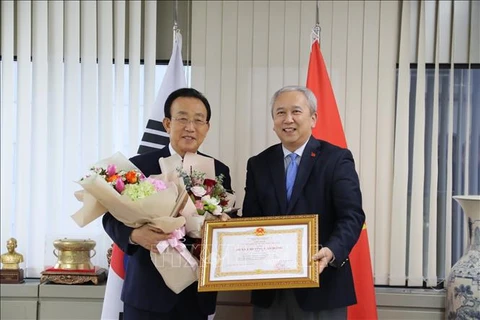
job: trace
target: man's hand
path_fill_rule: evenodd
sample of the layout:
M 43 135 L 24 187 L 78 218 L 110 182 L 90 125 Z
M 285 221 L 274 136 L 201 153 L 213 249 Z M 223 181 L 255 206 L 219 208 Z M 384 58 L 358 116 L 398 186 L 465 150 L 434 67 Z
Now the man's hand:
M 318 262 L 318 267 L 319 273 L 320 275 L 327 266 L 328 268 L 328 264 L 333 258 L 333 252 L 327 247 L 323 247 L 313 256 L 313 260 Z
M 133 230 L 130 236 L 130 239 L 137 244 L 154 253 L 159 253 L 156 245 L 161 241 L 169 239 L 172 236 L 169 234 L 165 234 L 162 230 L 146 224 L 138 228 Z

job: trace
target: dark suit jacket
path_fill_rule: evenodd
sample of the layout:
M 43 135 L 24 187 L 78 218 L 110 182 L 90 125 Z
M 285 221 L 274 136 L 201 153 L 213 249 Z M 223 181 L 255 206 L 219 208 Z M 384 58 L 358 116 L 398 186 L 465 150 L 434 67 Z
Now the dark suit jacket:
M 319 244 L 330 248 L 335 256 L 334 267 L 326 267 L 320 277 L 320 288 L 295 289 L 295 294 L 300 307 L 307 312 L 342 307 L 355 304 L 356 300 L 351 269 L 348 259 L 348 255 L 358 239 L 365 219 L 362 207 L 361 193 L 352 155 L 350 151 L 310 137 L 301 158 L 290 202 L 287 207 L 285 179 L 284 155 L 281 144 L 274 145 L 256 156 L 249 159 L 247 166 L 246 192 L 242 211 L 244 217 L 304 214 L 319 214 Z M 262 307 L 269 307 L 275 296 L 275 290 L 252 290 L 252 304 Z
M 123 302 L 136 308 L 153 312 L 157 312 L 164 313 L 169 311 L 178 303 L 182 303 L 186 309 L 190 303 L 198 303 L 204 314 L 213 314 L 216 306 L 216 293 L 197 293 L 197 281 L 184 290 L 194 290 L 190 295 L 197 296 L 199 301 L 179 301 L 182 293 L 177 295 L 167 287 L 163 279 L 151 261 L 150 255 L 149 251 L 140 246 L 129 244 L 129 237 L 133 229 L 116 220 L 110 213 L 106 213 L 103 218 L 103 225 L 105 230 L 111 238 L 126 254 L 130 255 L 128 263 L 121 297 Z M 146 177 L 155 174 L 161 174 L 158 158 L 171 156 L 168 146 L 162 149 L 136 156 L 130 159 L 133 164 L 144 173 Z M 231 190 L 231 179 L 228 167 L 219 161 L 215 159 L 215 169 L 216 175 L 222 174 L 225 176 L 223 184 L 227 190 Z

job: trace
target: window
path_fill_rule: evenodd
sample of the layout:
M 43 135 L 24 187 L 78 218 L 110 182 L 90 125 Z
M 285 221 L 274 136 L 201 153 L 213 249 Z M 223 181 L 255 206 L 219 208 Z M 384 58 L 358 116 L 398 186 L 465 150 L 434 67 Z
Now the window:
M 46 266 L 55 265 L 56 259 L 53 253 L 53 241 L 62 238 L 93 239 L 97 243 L 95 249 L 97 253 L 91 260 L 96 266 L 107 267 L 106 253 L 112 242 L 104 231 L 100 218 L 83 228 L 78 227 L 70 217 L 83 205 L 74 198 L 74 191 L 82 189 L 75 182 L 88 171 L 89 166 L 100 159 L 101 145 L 108 145 L 111 150 L 121 152 L 128 157 L 133 155 L 137 149 L 146 124 L 146 119 L 143 93 L 145 89 L 144 76 L 144 66 L 140 64 L 138 91 L 138 110 L 132 110 L 130 76 L 131 69 L 129 65 L 123 65 L 123 92 L 118 90 L 120 84 L 114 83 L 112 93 L 113 108 L 106 108 L 99 102 L 90 110 L 87 119 L 82 113 L 83 103 L 75 104 L 75 108 L 71 108 L 70 98 L 84 99 L 80 87 L 75 94 L 68 93 L 67 78 L 62 76 L 60 81 L 65 81 L 64 90 L 48 97 L 41 103 L 34 101 L 38 97 L 33 86 L 21 89 L 17 85 L 26 81 L 31 83 L 33 75 L 33 64 L 22 65 L 23 71 L 19 71 L 19 63 L 13 62 L 13 80 L 12 105 L 2 103 L 2 134 L 1 138 L 2 152 L 2 178 L 1 182 L 2 198 L 1 228 L 2 252 L 5 251 L 6 240 L 13 236 L 18 242 L 17 251 L 24 255 L 25 261 L 23 265 L 27 277 L 39 277 Z M 167 65 L 156 65 L 155 74 L 154 95 L 159 90 Z M 94 146 L 97 156 L 89 158 L 82 157 L 85 146 Z M 108 132 L 102 131 L 102 125 L 108 121 L 115 123 Z M 133 127 L 130 118 L 132 114 L 138 119 L 138 125 Z M 115 65 L 112 65 L 112 83 L 116 77 Z M 93 101 L 101 101 L 100 84 L 98 95 Z M 0 70 L 4 71 L 5 61 L 0 61 Z M 124 99 L 116 100 L 120 91 Z M 119 107 L 115 102 L 123 100 L 123 104 Z M 186 67 L 187 78 L 190 73 L 190 67 Z M 137 141 L 135 147 L 130 144 L 131 140 Z M 54 103 L 60 101 L 56 110 Z M 40 133 L 40 140 L 34 136 Z M 86 137 L 92 140 L 84 142 Z M 56 117 L 59 112 L 62 116 Z M 98 130 L 91 129 L 97 126 Z
M 416 245 L 423 246 L 423 254 L 422 273 L 425 280 L 427 277 L 429 264 L 435 264 L 439 284 L 448 274 L 449 266 L 444 262 L 450 260 L 447 254 L 451 253 L 451 266 L 464 254 L 469 239 L 467 224 L 459 206 L 455 201 L 451 201 L 451 195 L 472 194 L 480 194 L 480 118 L 480 66 L 455 65 L 452 71 L 449 65 L 440 65 L 437 91 L 434 86 L 435 80 L 435 67 L 428 64 L 425 73 L 425 105 L 424 114 L 418 110 L 417 103 L 417 65 L 411 67 L 408 131 L 408 150 L 409 154 L 407 232 L 412 232 L 411 222 L 414 215 L 423 214 L 423 234 Z M 420 177 L 414 175 L 414 166 L 419 164 L 414 156 L 417 134 L 423 134 L 424 156 L 423 160 L 424 176 Z M 417 212 L 413 209 L 412 202 L 414 191 L 412 187 L 415 179 L 423 179 L 423 212 Z M 415 132 L 415 119 L 424 116 L 424 131 Z M 436 250 L 436 261 L 429 260 L 429 250 Z M 436 244 L 429 243 L 430 232 L 436 235 Z M 436 210 L 432 211 L 429 203 L 433 199 L 436 203 Z M 437 178 L 436 189 L 432 189 L 432 179 Z M 407 252 L 407 271 L 412 272 L 408 268 L 410 256 Z M 449 219 L 448 208 L 451 202 L 451 216 Z M 453 97 L 450 97 L 450 88 L 453 84 Z M 430 225 L 432 215 L 436 224 Z M 436 94 L 438 99 L 438 106 L 434 102 Z M 407 236 L 407 241 L 411 241 L 412 237 Z M 448 248 L 450 243 L 451 236 L 451 250 Z M 448 226 L 451 223 L 451 233 Z

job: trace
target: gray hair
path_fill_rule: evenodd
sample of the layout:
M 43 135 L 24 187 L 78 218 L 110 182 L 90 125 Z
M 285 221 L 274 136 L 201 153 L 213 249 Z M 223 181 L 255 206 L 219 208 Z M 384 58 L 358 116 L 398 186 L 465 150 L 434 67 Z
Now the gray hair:
M 311 90 L 306 87 L 302 86 L 296 86 L 292 85 L 290 86 L 286 86 L 276 91 L 272 98 L 270 102 L 271 114 L 273 119 L 273 106 L 279 95 L 285 92 L 290 92 L 295 91 L 303 93 L 307 100 L 310 110 L 311 115 L 315 113 L 317 109 L 317 100 L 315 96 Z

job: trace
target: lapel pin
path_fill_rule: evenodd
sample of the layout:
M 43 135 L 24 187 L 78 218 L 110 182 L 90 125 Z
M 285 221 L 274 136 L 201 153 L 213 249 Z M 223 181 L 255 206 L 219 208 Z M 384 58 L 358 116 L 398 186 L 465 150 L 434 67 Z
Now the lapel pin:
M 311 152 L 311 157 L 315 157 L 316 156 L 315 152 Z

